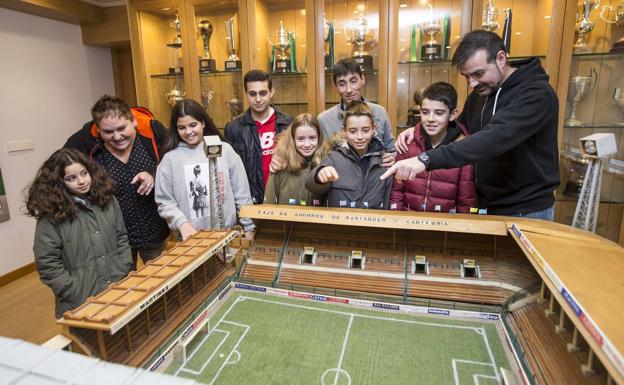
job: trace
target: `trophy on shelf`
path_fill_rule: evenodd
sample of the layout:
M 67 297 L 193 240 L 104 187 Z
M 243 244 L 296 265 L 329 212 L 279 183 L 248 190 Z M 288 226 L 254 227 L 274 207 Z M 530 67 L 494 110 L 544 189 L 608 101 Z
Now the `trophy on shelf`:
M 502 35 L 502 39 L 506 48 L 507 53 L 510 53 L 511 35 L 512 15 L 512 11 L 510 8 L 504 9 L 497 9 L 494 5 L 494 0 L 488 0 L 488 1 L 483 10 L 482 23 L 482 28 L 488 31 L 495 32 L 498 28 L 500 24 L 500 15 L 504 14 L 503 30 Z
M 593 87 L 597 82 L 597 71 L 592 67 L 588 76 L 572 76 L 569 81 L 569 86 L 568 99 L 571 100 L 571 110 L 569 118 L 565 122 L 566 126 L 581 126 L 586 123 L 576 118 L 576 111 L 578 104 L 586 98 L 593 88 Z
M 593 10 L 597 8 L 600 4 L 600 0 L 583 0 L 582 5 L 582 16 L 580 20 L 578 18 L 578 13 L 575 29 L 578 36 L 577 40 L 574 45 L 575 52 L 583 52 L 586 48 L 585 35 L 592 31 L 595 25 L 589 18 Z
M 224 22 L 225 26 L 226 34 L 227 45 L 229 53 L 230 53 L 224 65 L 224 69 L 227 71 L 240 71 L 242 68 L 242 62 L 240 58 L 236 55 L 236 36 L 234 30 L 235 21 L 233 16 Z
M 363 71 L 373 71 L 373 58 L 365 49 L 366 45 L 374 42 L 376 38 L 376 34 L 373 28 L 370 27 L 368 21 L 365 17 L 361 16 L 352 23 L 345 26 L 345 35 L 351 44 L 358 47 L 354 50 L 352 56 L 355 62 L 360 65 Z
M 602 9 L 600 14 L 600 18 L 604 21 L 610 24 L 614 24 L 619 27 L 620 26 L 624 26 L 624 3 L 617 6 L 604 5 Z M 613 46 L 610 51 L 610 53 L 624 53 L 624 36 L 623 36 L 613 44 Z M 609 13 L 613 12 L 613 18 L 609 18 Z
M 179 74 L 183 72 L 183 68 L 181 64 L 181 53 L 180 48 L 182 47 L 182 43 L 179 16 L 176 12 L 175 19 L 169 25 L 176 30 L 176 38 L 165 45 L 170 48 L 170 54 L 169 74 Z
M 233 118 L 239 115 L 243 112 L 243 103 L 239 98 L 238 100 L 238 96 L 234 92 L 234 96 L 230 99 L 225 102 L 230 112 L 232 118 Z
M 213 98 L 214 98 L 214 91 L 209 89 L 206 93 L 206 91 L 201 91 L 200 97 L 201 99 L 201 104 L 204 109 L 207 110 L 211 103 Z
M 179 89 L 178 90 L 177 84 L 174 84 L 174 88 L 169 91 L 165 93 L 165 97 L 168 103 L 171 107 L 175 106 L 175 104 L 184 98 L 186 94 L 185 92 Z
M 334 60 L 335 56 L 334 49 L 334 42 L 335 32 L 334 23 L 324 18 L 324 40 L 328 47 L 328 49 L 324 51 L 324 65 L 325 69 L 332 69 L 334 65 Z
M 435 61 L 441 59 L 442 47 L 440 43 L 435 40 L 435 35 L 440 32 L 442 28 L 441 26 L 439 17 L 434 13 L 431 4 L 429 4 L 429 17 L 427 22 L 423 23 L 421 27 L 424 34 L 429 34 L 429 41 L 421 43 L 421 54 L 420 61 Z
M 624 88 L 615 88 L 613 98 L 615 105 L 619 107 L 624 114 Z M 617 125 L 624 125 L 624 122 L 620 121 Z
M 569 153 L 565 157 L 565 167 L 567 174 L 567 181 L 564 189 L 563 194 L 570 197 L 578 198 L 580 194 L 583 185 L 587 167 L 589 162 L 588 158 L 582 156 Z
M 291 46 L 290 34 L 284 27 L 281 20 L 279 29 L 274 32 L 269 34 L 268 37 L 269 42 L 275 51 L 274 53 L 273 72 L 279 72 L 283 73 L 292 72 L 290 55 L 287 52 Z
M 203 51 L 202 55 L 199 60 L 199 68 L 200 72 L 212 72 L 216 71 L 216 62 L 212 55 L 210 51 L 209 43 L 213 32 L 213 27 L 212 23 L 208 20 L 201 20 L 198 24 L 198 30 L 203 42 Z

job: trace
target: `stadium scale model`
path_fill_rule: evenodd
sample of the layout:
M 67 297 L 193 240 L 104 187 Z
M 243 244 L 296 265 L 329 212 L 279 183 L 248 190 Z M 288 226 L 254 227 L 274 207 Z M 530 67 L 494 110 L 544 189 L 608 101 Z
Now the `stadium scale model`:
M 244 207 L 240 215 L 254 218 L 259 227 L 254 242 L 249 245 L 237 237 L 238 229 L 200 233 L 170 249 L 160 257 L 60 319 L 75 350 L 110 361 L 157 370 L 211 384 L 319 383 L 324 384 L 430 384 L 434 383 L 475 384 L 574 384 L 624 383 L 623 333 L 618 321 L 624 312 L 623 279 L 624 249 L 600 237 L 562 225 L 547 222 L 504 217 L 260 205 Z M 585 256 L 592 255 L 593 268 L 587 268 Z

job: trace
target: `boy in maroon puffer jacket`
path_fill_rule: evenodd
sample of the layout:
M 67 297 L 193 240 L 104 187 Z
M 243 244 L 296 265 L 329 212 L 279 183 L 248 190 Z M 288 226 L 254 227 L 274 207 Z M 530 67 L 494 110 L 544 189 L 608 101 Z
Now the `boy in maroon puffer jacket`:
M 469 213 L 471 207 L 477 207 L 473 165 L 467 165 L 460 168 L 434 170 L 419 173 L 413 181 L 394 181 L 390 198 L 390 209 L 397 210 L 416 211 Z M 413 142 L 409 145 L 406 153 L 397 156 L 397 160 L 415 157 L 428 150 L 462 139 L 468 134 L 466 128 L 454 121 L 459 114 L 457 108 L 457 93 L 453 86 L 443 81 L 430 85 L 423 93 L 421 104 L 421 121 L 415 128 L 415 137 Z

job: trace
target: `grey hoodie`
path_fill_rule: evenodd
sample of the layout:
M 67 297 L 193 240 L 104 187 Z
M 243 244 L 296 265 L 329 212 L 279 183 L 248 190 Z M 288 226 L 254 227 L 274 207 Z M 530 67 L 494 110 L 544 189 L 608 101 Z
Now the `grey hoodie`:
M 177 231 L 183 223 L 190 221 L 195 229 L 209 229 L 211 225 L 210 208 L 206 207 L 205 216 L 197 218 L 193 207 L 194 197 L 191 187 L 195 179 L 192 171 L 199 164 L 202 171 L 200 178 L 208 178 L 208 161 L 201 145 L 192 147 L 181 141 L 177 148 L 165 154 L 157 169 L 155 184 L 155 199 L 158 206 L 159 215 L 165 219 L 172 230 Z M 217 162 L 221 190 L 225 227 L 231 227 L 237 225 L 237 217 L 242 206 L 252 204 L 246 173 L 242 162 L 240 158 L 228 143 L 222 141 L 222 155 Z M 255 226 L 250 218 L 240 218 L 240 223 L 246 231 L 253 230 Z
M 367 106 L 371 109 L 375 125 L 377 126 L 376 135 L 382 142 L 386 152 L 395 152 L 395 142 L 391 130 L 390 122 L 386 110 L 380 105 L 366 101 Z M 340 103 L 335 106 L 326 110 L 319 114 L 318 119 L 322 129 L 325 140 L 329 139 L 333 135 L 340 132 L 343 125 L 344 113 L 343 104 Z

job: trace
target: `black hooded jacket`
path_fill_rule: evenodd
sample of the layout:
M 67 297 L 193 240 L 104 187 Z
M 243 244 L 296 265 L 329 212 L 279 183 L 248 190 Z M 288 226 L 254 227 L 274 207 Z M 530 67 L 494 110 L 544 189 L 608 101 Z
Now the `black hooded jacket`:
M 475 164 L 475 181 L 481 207 L 487 208 L 489 214 L 509 215 L 522 214 L 545 209 L 554 204 L 554 191 L 560 183 L 558 160 L 557 129 L 558 123 L 558 98 L 551 86 L 538 58 L 531 58 L 511 63 L 516 69 L 503 83 L 497 92 L 485 97 L 473 92 L 468 97 L 459 121 L 466 126 L 471 135 L 462 140 L 426 152 L 430 158 L 430 169 L 452 168 L 471 163 Z

